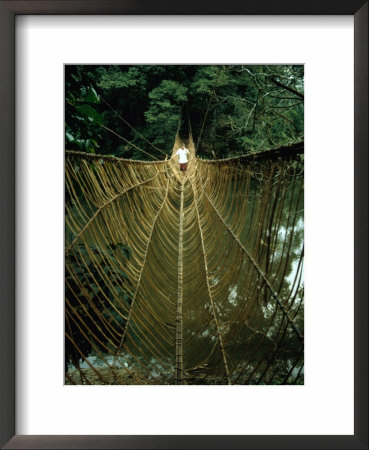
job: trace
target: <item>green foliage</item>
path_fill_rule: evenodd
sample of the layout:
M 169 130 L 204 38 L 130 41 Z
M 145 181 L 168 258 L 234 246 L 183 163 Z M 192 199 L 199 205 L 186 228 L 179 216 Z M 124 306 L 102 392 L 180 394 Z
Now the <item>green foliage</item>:
M 101 140 L 100 129 L 99 125 L 102 125 L 102 115 L 96 110 L 94 106 L 100 104 L 100 98 L 96 91 L 92 85 L 85 86 L 82 75 L 83 71 L 79 68 L 75 73 L 66 71 L 66 90 L 65 113 L 65 134 L 66 148 L 89 152 L 90 153 L 96 153 L 96 149 L 101 146 L 97 143 Z
M 174 137 L 176 132 L 181 115 L 182 108 L 187 99 L 186 93 L 188 89 L 175 81 L 163 80 L 158 87 L 154 88 L 148 95 L 150 100 L 148 107 L 144 114 L 148 125 L 147 130 L 148 135 L 153 142 L 157 145 L 166 145 L 167 136 Z
M 66 70 L 66 147 L 89 151 L 136 159 L 150 159 L 145 153 L 138 150 L 135 146 L 161 159 L 163 155 L 146 141 L 168 153 L 172 148 L 174 136 L 179 124 L 182 138 L 188 135 L 188 118 L 191 122 L 194 139 L 199 145 L 197 149 L 199 157 L 213 158 L 213 151 L 218 158 L 245 154 L 277 147 L 301 140 L 304 135 L 304 67 L 300 65 L 242 65 L 214 66 L 199 65 L 75 66 L 67 65 Z M 105 125 L 116 133 L 135 145 L 129 144 L 100 125 Z M 109 103 L 115 112 L 100 100 L 100 96 Z M 131 125 L 133 129 L 119 118 L 118 114 Z
M 105 70 L 101 71 L 101 76 L 98 82 L 97 81 L 97 86 L 105 90 L 115 89 L 130 88 L 137 88 L 141 90 L 145 90 L 146 86 L 146 79 L 142 76 L 138 66 L 129 67 L 128 71 L 124 72 L 121 70 L 119 66 L 112 66 Z

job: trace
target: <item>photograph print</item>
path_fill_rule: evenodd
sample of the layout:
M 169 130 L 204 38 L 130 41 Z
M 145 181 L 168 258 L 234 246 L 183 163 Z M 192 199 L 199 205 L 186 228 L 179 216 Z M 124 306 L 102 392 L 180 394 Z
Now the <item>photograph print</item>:
M 304 65 L 64 65 L 65 117 L 65 379 L 67 385 L 304 385 Z

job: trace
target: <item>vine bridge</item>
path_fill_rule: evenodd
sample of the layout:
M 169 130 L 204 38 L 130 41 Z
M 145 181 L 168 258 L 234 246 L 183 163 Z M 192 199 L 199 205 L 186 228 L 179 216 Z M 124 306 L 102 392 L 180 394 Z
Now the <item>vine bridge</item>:
M 66 300 L 65 304 L 66 362 L 65 382 L 69 384 L 302 384 L 304 355 L 303 320 L 303 143 L 234 158 L 207 160 L 198 158 L 191 134 L 185 141 L 190 154 L 187 172 L 179 172 L 178 160 L 174 155 L 181 141 L 177 134 L 170 159 L 156 161 L 138 161 L 71 151 L 66 151 L 66 227 L 65 232 Z

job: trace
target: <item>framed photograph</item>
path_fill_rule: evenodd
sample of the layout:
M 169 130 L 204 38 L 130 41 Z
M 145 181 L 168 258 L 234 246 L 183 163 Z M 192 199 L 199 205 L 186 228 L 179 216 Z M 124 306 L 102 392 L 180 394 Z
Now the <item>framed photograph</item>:
M 133 5 L 123 1 L 1 1 L 0 6 L 2 183 L 1 360 L 1 446 L 9 448 L 367 448 L 367 298 L 368 4 L 364 1 L 278 3 L 264 2 L 137 2 Z

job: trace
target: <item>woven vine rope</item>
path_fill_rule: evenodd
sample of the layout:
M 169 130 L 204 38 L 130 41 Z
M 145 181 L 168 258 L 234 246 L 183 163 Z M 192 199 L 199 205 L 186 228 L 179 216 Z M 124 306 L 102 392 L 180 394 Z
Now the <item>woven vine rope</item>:
M 303 161 L 303 143 L 246 156 L 211 161 L 197 158 L 192 137 L 186 143 L 191 153 L 187 172 L 179 172 L 178 161 L 174 154 L 180 143 L 177 135 L 170 160 L 146 162 L 67 151 L 65 170 L 66 195 L 65 232 L 65 282 L 66 384 L 303 384 Z

